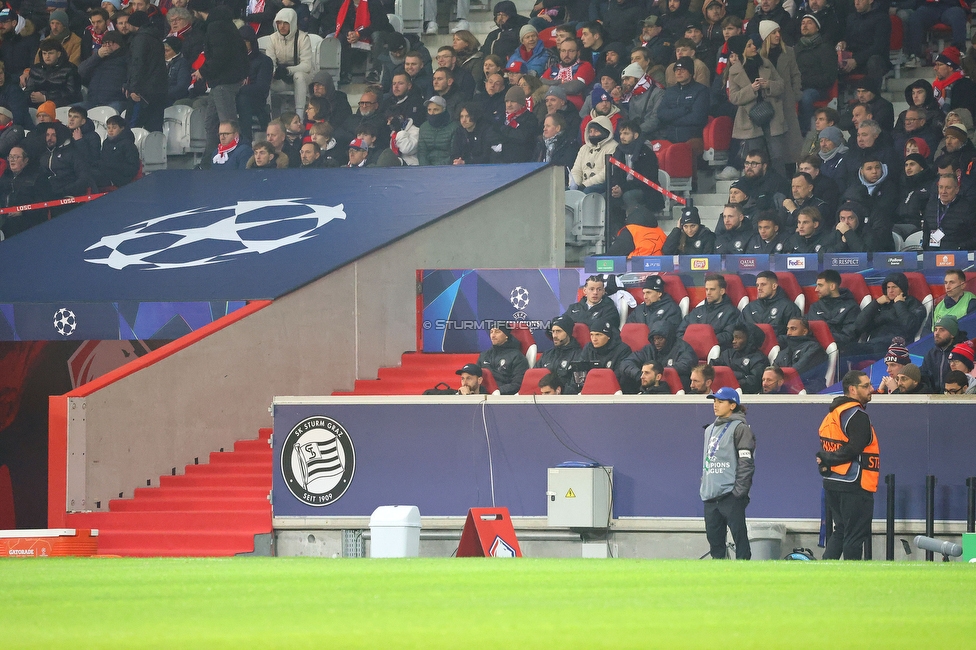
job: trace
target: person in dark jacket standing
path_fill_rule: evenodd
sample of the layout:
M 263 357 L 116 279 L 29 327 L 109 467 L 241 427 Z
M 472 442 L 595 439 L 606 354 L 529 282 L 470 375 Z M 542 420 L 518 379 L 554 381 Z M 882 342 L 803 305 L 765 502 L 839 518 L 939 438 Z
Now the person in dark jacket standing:
M 324 28 L 338 39 L 342 49 L 340 61 L 340 85 L 351 83 L 351 72 L 355 61 L 365 59 L 369 53 L 380 32 L 393 32 L 384 4 L 378 0 L 333 0 L 327 4 L 326 14 L 323 18 Z
M 520 348 L 519 340 L 511 336 L 511 328 L 509 323 L 501 322 L 496 322 L 489 332 L 492 347 L 479 355 L 477 365 L 490 370 L 495 378 L 500 393 L 504 395 L 512 395 L 517 393 L 521 385 L 523 376 L 528 369 L 528 363 Z
M 686 391 L 690 386 L 690 375 L 698 360 L 694 349 L 686 342 L 677 336 L 675 327 L 669 321 L 659 320 L 652 324 L 648 337 L 649 344 L 640 350 L 629 355 L 623 364 L 621 371 L 628 381 L 628 385 L 632 386 L 631 382 L 640 381 L 643 364 L 654 362 L 661 368 L 673 368 L 677 373 Z
M 866 354 L 878 359 L 887 349 L 892 338 L 897 336 L 913 342 L 922 325 L 926 315 L 925 307 L 914 297 L 910 295 L 908 279 L 903 273 L 897 272 L 888 275 L 882 283 L 884 293 L 865 307 L 861 312 L 856 322 L 857 333 L 868 337 L 867 341 L 856 346 Z
M 800 71 L 802 92 L 799 101 L 799 123 L 804 137 L 811 127 L 815 102 L 826 99 L 831 88 L 837 80 L 837 58 L 833 44 L 825 41 L 820 32 L 822 24 L 814 14 L 806 14 L 799 19 L 800 37 L 794 48 L 797 65 Z
M 771 325 L 777 336 L 781 336 L 787 334 L 787 323 L 792 319 L 801 317 L 801 312 L 798 306 L 786 295 L 785 291 L 779 289 L 777 275 L 772 271 L 762 271 L 756 277 L 757 299 L 749 302 L 742 310 L 743 321 L 747 323 L 758 324 L 762 323 Z
M 599 275 L 592 275 L 587 278 L 583 288 L 583 298 L 578 302 L 571 305 L 563 315 L 568 317 L 576 323 L 583 323 L 588 326 L 592 323 L 597 323 L 608 321 L 619 329 L 620 317 L 614 301 L 606 295 L 606 283 L 603 277 Z
M 87 109 L 99 106 L 110 106 L 121 112 L 126 100 L 124 89 L 129 73 L 128 69 L 127 52 L 125 48 L 125 36 L 116 31 L 108 31 L 102 38 L 101 46 L 89 57 L 82 62 L 79 68 L 79 73 L 82 83 L 88 87 L 87 99 L 81 105 Z
M 810 332 L 808 321 L 800 317 L 795 317 L 788 322 L 786 335 L 777 337 L 781 350 L 773 363 L 780 367 L 792 367 L 797 371 L 809 393 L 817 392 L 825 387 L 825 371 L 828 358 L 826 353 L 820 343 Z
M 762 378 L 768 359 L 760 350 L 765 337 L 761 329 L 749 323 L 740 323 L 733 329 L 733 339 L 731 348 L 722 351 L 717 359 L 712 364 L 716 366 L 726 366 L 732 369 L 741 389 L 744 394 L 759 394 L 762 389 Z
M 520 45 L 520 29 L 529 23 L 529 18 L 519 15 L 515 3 L 510 0 L 502 0 L 494 5 L 493 10 L 494 21 L 497 27 L 486 36 L 484 44 L 481 49 L 484 55 L 495 54 L 506 61 Z
M 168 75 L 162 41 L 156 30 L 149 27 L 149 17 L 145 12 L 137 11 L 129 16 L 129 25 L 130 33 L 128 63 L 128 75 L 125 87 L 127 97 L 131 103 L 127 111 L 127 117 L 131 126 L 144 128 L 149 131 L 162 131 L 165 107 L 167 103 Z
M 664 279 L 658 275 L 649 275 L 645 280 L 642 288 L 643 302 L 630 312 L 627 319 L 627 323 L 639 323 L 647 325 L 649 329 L 658 321 L 664 321 L 672 324 L 675 329 L 680 325 L 682 317 L 680 307 L 666 291 Z
M 236 96 L 236 106 L 242 128 L 249 137 L 256 123 L 259 130 L 266 130 L 270 116 L 267 102 L 273 77 L 274 64 L 270 57 L 261 52 L 258 46 L 257 37 L 250 25 L 243 25 L 239 31 L 247 48 L 249 72 Z M 308 96 L 314 96 L 310 89 Z
M 830 411 L 821 424 L 819 430 L 821 449 L 816 455 L 818 469 L 823 479 L 827 510 L 831 515 L 834 527 L 829 532 L 823 559 L 835 559 L 858 560 L 862 558 L 864 544 L 870 540 L 874 503 L 880 469 L 880 453 L 877 437 L 865 409 L 872 397 L 873 387 L 867 374 L 853 369 L 842 378 L 843 395 L 836 397 L 831 404 Z
M 574 322 L 569 316 L 562 315 L 552 320 L 546 334 L 553 342 L 553 347 L 543 353 L 535 367 L 546 368 L 558 376 L 563 386 L 563 394 L 578 394 L 582 382 L 577 380 L 574 373 L 572 364 L 581 360 L 582 356 L 582 349 L 579 343 L 573 336 Z M 580 379 L 585 376 L 581 372 Z
M 712 326 L 719 344 L 723 349 L 731 346 L 734 326 L 740 322 L 741 316 L 740 312 L 732 303 L 726 292 L 727 284 L 725 278 L 719 274 L 708 274 L 705 279 L 705 302 L 694 309 L 684 318 L 678 330 L 678 336 L 682 338 L 689 324 L 707 324 Z
M 844 40 L 838 43 L 838 50 L 850 52 L 852 56 L 840 71 L 843 76 L 853 73 L 862 73 L 873 79 L 880 89 L 882 79 L 891 67 L 889 56 L 891 25 L 888 13 L 888 3 L 880 0 L 854 0 L 854 11 L 848 14 L 844 36 Z
M 243 39 L 233 22 L 230 10 L 224 6 L 214 6 L 213 0 L 190 0 L 187 7 L 198 20 L 202 20 L 205 31 L 203 54 L 205 58 L 203 65 L 192 73 L 192 79 L 205 81 L 211 90 L 204 103 L 208 151 L 216 148 L 218 141 L 217 133 L 219 122 L 238 119 L 236 100 L 237 94 L 249 71 L 247 49 Z
M 109 117 L 106 121 L 107 136 L 101 147 L 101 152 L 95 178 L 99 187 L 105 187 L 109 186 L 120 187 L 132 182 L 139 171 L 140 163 L 139 153 L 131 130 L 126 127 L 124 119 L 117 115 Z
M 860 312 L 860 308 L 851 291 L 841 286 L 842 279 L 837 271 L 828 269 L 818 274 L 815 289 L 820 298 L 811 305 L 808 314 L 808 320 L 820 320 L 826 322 L 834 339 L 842 353 L 848 345 L 857 341 L 857 335 L 855 323 Z
M 751 560 L 751 551 L 745 519 L 754 472 L 755 437 L 745 418 L 745 408 L 741 405 L 739 394 L 731 387 L 724 387 L 706 396 L 713 401 L 715 421 L 704 429 L 703 462 L 700 496 L 703 502 L 706 533 L 712 559 L 727 559 L 727 529 L 731 531 L 737 560 Z
M 29 159 L 26 150 L 19 146 L 13 146 L 7 156 L 8 167 L 0 178 L 0 207 L 7 208 L 45 201 L 55 198 L 51 191 L 46 175 Z M 47 220 L 47 210 L 34 210 L 26 212 L 14 212 L 0 216 L 0 231 L 8 238 Z

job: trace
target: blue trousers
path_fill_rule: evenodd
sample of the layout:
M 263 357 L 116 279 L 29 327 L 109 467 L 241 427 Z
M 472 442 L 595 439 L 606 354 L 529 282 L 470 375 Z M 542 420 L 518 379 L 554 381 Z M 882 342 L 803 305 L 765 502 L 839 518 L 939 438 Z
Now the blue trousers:
M 925 32 L 938 23 L 948 24 L 952 30 L 952 44 L 964 54 L 966 47 L 966 13 L 959 5 L 950 7 L 940 4 L 921 4 L 909 18 L 907 40 L 907 52 L 920 57 L 924 55 L 924 46 Z

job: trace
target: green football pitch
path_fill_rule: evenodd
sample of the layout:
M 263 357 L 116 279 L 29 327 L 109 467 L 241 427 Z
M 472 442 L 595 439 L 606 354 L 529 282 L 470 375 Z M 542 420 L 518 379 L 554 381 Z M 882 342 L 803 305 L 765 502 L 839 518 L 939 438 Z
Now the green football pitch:
M 644 560 L 446 559 L 372 560 L 285 558 L 172 559 L 50 559 L 0 560 L 0 646 L 4 648 L 85 647 L 267 647 L 376 648 L 393 647 L 554 648 L 631 647 L 774 648 L 960 648 L 976 646 L 976 566 L 960 563 L 733 562 Z

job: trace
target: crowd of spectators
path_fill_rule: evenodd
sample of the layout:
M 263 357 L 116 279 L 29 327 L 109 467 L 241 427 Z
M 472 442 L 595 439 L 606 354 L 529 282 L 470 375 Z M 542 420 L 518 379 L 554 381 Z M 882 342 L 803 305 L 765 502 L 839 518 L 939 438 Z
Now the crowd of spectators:
M 972 143 L 976 85 L 967 75 L 965 30 L 958 31 L 958 7 L 929 2 L 915 11 L 885 0 L 727 2 L 723 0 L 542 4 L 523 17 L 509 0 L 492 7 L 496 28 L 481 43 L 468 29 L 456 29 L 451 44 L 430 52 L 419 39 L 394 32 L 386 15 L 394 10 L 381 0 L 331 0 L 310 6 L 293 0 L 232 3 L 221 0 L 97 1 L 48 0 L 46 4 L 0 8 L 0 61 L 5 66 L 0 101 L 17 127 L 35 130 L 28 109 L 109 106 L 125 112 L 127 126 L 161 131 L 165 107 L 184 103 L 204 112 L 209 151 L 201 165 L 206 168 L 378 166 L 548 162 L 564 168 L 567 188 L 607 195 L 612 232 L 621 234 L 614 251 L 622 254 L 869 251 L 894 249 L 893 232 L 903 238 L 920 231 L 925 249 L 976 249 L 976 148 Z M 668 236 L 655 223 L 663 198 L 624 169 L 607 170 L 604 159 L 609 153 L 639 175 L 656 180 L 659 163 L 650 140 L 688 143 L 699 161 L 707 120 L 724 115 L 734 120 L 729 164 L 717 177 L 738 181 L 714 233 L 688 217 Z M 934 58 L 935 83 L 919 80 L 905 90 L 909 109 L 897 116 L 879 89 L 889 69 L 890 12 L 907 22 L 909 67 L 924 62 L 924 33 L 937 19 L 953 26 L 952 44 Z M 314 63 L 313 35 L 337 39 L 341 46 L 340 84 Z M 349 82 L 354 65 L 365 60 L 369 85 L 354 108 L 340 87 Z M 841 111 L 815 108 L 839 82 L 857 94 Z M 293 96 L 295 111 L 269 110 L 268 94 Z M 97 179 L 100 152 L 88 146 L 88 169 Z M 550 27 L 554 42 L 539 38 Z M 54 182 L 53 192 L 74 184 Z M 268 37 L 262 52 L 257 37 Z
M 884 279 L 882 295 L 861 308 L 836 271 L 828 270 L 818 274 L 816 299 L 805 316 L 780 286 L 775 272 L 761 271 L 756 278 L 757 296 L 740 310 L 729 299 L 725 277 L 714 273 L 705 278 L 705 300 L 683 318 L 660 275 L 647 275 L 642 288 L 643 302 L 628 315 L 627 324 L 647 326 L 647 344 L 641 347 L 623 339 L 615 300 L 607 293 L 621 291 L 614 280 L 595 274 L 586 279 L 581 300 L 550 322 L 547 333 L 554 346 L 541 355 L 534 366 L 550 371 L 543 379 L 553 394 L 578 394 L 592 369 L 611 370 L 623 394 L 667 394 L 680 388 L 689 394 L 709 394 L 716 379 L 716 367 L 726 367 L 743 394 L 793 394 L 802 389 L 811 394 L 827 387 L 828 352 L 823 339 L 813 334 L 813 321 L 823 322 L 837 346 L 839 366 L 862 368 L 883 358 L 888 372 L 875 389 L 882 394 L 976 394 L 973 345 L 958 321 L 976 311 L 976 296 L 965 288 L 965 273 L 955 268 L 945 272 L 945 296 L 933 310 L 931 330 L 934 344 L 919 364 L 913 364 L 905 342 L 914 340 L 926 317 L 924 306 L 909 294 L 907 276 L 896 271 Z M 501 394 L 518 394 L 529 365 L 509 324 L 499 322 L 490 331 L 492 347 L 481 354 L 474 368 L 491 370 Z M 704 360 L 684 336 L 691 325 L 706 325 L 714 334 L 719 349 L 718 356 Z M 769 328 L 779 351 L 762 352 L 768 335 L 760 326 Z M 585 346 L 576 338 L 580 324 L 589 332 Z M 669 386 L 663 375 L 672 370 L 680 386 Z M 784 369 L 792 369 L 800 383 L 788 381 Z

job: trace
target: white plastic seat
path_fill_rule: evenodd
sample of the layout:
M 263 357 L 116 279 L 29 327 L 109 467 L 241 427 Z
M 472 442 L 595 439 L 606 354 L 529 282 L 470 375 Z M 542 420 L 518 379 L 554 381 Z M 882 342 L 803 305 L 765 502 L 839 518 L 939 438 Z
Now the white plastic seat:
M 103 127 L 106 123 L 106 121 L 109 117 L 119 114 L 112 106 L 97 106 L 88 110 L 88 118 L 95 122 L 96 126 L 100 123 Z
M 394 31 L 403 34 L 403 20 L 398 15 L 394 14 L 388 14 L 388 18 L 391 25 Z
M 902 251 L 921 251 L 923 244 L 922 239 L 923 235 L 923 231 L 918 231 L 905 238 L 899 250 Z
M 141 143 L 139 147 L 140 157 L 143 163 L 143 170 L 147 173 L 154 171 L 162 170 L 167 168 L 167 142 L 166 137 L 161 131 L 151 131 L 142 137 Z
M 423 13 L 423 0 L 396 0 L 395 5 L 395 14 L 400 17 L 402 24 L 400 30 L 402 34 L 414 34 L 421 35 L 423 31 L 424 14 Z
M 167 143 L 166 151 L 168 155 L 183 155 L 190 152 L 190 142 L 191 138 L 190 127 L 190 115 L 193 111 L 192 107 L 180 105 L 173 105 L 165 109 L 163 130 Z
M 318 51 L 318 69 L 329 73 L 334 79 L 338 79 L 340 72 L 341 46 L 338 40 L 333 35 L 329 35 L 320 43 Z
M 63 124 L 67 124 L 69 115 L 70 106 L 65 106 L 56 108 L 56 119 Z

